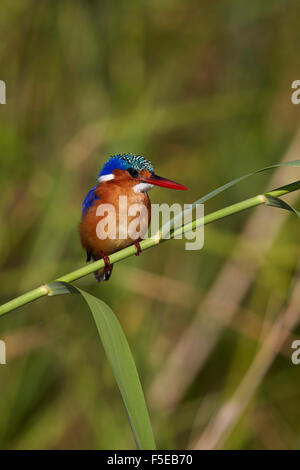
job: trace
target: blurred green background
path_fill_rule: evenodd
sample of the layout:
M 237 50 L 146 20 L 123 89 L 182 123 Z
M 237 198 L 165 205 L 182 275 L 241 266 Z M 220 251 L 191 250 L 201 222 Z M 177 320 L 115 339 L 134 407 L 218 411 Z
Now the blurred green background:
M 300 158 L 299 108 L 291 103 L 291 83 L 299 78 L 300 6 L 298 0 L 246 1 L 231 0 L 205 1 L 179 0 L 123 1 L 1 1 L 0 79 L 7 83 L 7 105 L 0 105 L 0 208 L 1 302 L 85 264 L 77 232 L 82 200 L 109 154 L 135 152 L 151 160 L 157 173 L 187 185 L 191 191 L 184 193 L 155 188 L 150 194 L 152 202 L 188 203 L 236 177 L 269 164 Z M 126 333 L 143 383 L 158 448 L 292 449 L 300 446 L 300 369 L 291 362 L 291 343 L 300 333 L 297 323 L 297 273 L 299 253 L 299 223 L 296 217 L 265 206 L 221 221 L 205 229 L 205 248 L 200 251 L 184 251 L 184 241 L 171 241 L 116 265 L 110 282 L 97 285 L 91 275 L 76 284 L 107 302 L 116 313 Z M 121 398 L 86 304 L 73 297 L 44 298 L 0 319 L 0 338 L 7 343 L 7 365 L 0 365 L 0 449 L 135 449 Z M 253 177 L 206 204 L 206 213 L 297 179 L 299 170 L 291 169 Z M 291 308 L 296 318 L 281 342 L 276 336 L 269 360 L 259 355 L 274 324 Z M 230 412 L 232 402 L 237 405 L 238 412 Z M 220 435 L 210 432 L 216 426 Z

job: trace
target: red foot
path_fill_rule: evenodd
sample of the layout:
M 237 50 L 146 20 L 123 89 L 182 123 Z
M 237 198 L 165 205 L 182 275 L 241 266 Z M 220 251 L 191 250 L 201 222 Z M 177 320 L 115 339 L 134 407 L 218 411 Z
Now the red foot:
M 136 250 L 135 256 L 139 256 L 142 251 L 140 245 L 141 244 L 137 241 L 135 241 L 134 244 L 136 248 L 137 252 Z
M 110 263 L 109 256 L 105 255 L 102 251 L 101 253 L 102 255 L 102 259 L 103 259 L 105 263 L 105 267 L 110 270 L 112 270 L 112 265 Z

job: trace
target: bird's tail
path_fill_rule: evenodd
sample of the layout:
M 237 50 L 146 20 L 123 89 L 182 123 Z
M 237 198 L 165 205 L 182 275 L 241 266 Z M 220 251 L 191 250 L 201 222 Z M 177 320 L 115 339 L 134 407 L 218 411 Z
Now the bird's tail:
M 112 268 L 112 266 L 109 268 L 105 267 L 99 270 L 94 272 L 94 275 L 98 283 L 99 282 L 110 280 L 109 279 L 111 275 L 113 266 Z

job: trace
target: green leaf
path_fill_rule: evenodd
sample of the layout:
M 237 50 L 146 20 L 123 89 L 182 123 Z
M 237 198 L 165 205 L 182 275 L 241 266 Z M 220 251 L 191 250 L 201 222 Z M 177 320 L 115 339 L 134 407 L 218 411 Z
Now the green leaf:
M 300 212 L 299 212 L 294 208 L 288 204 L 284 201 L 277 197 L 276 197 L 266 194 L 265 196 L 267 200 L 266 205 L 278 208 L 284 209 L 290 211 L 294 213 L 300 218 Z
M 184 215 L 189 213 L 195 208 L 197 204 L 202 204 L 210 199 L 211 199 L 226 190 L 232 187 L 242 181 L 250 177 L 255 175 L 275 168 L 288 166 L 295 167 L 300 167 L 300 160 L 295 160 L 293 161 L 285 162 L 272 165 L 263 168 L 247 174 L 237 178 L 219 187 L 207 194 L 203 196 L 199 199 L 190 205 L 191 206 L 178 214 L 170 221 L 163 226 L 161 230 L 165 237 L 169 233 L 171 233 L 172 228 L 175 227 L 176 222 L 179 222 L 180 226 L 184 216 Z M 300 182 L 294 183 L 296 184 Z
M 292 161 L 276 164 L 269 166 L 263 168 L 247 174 L 233 180 L 217 188 L 213 191 L 204 196 L 192 204 L 198 204 L 203 203 L 219 194 L 220 193 L 226 190 L 235 185 L 241 181 L 246 179 L 257 174 L 270 170 L 275 168 L 287 166 L 296 167 L 300 167 L 300 160 L 296 160 Z
M 285 194 L 287 194 L 293 191 L 299 190 L 300 188 L 300 180 L 293 182 L 275 189 L 266 193 L 265 194 L 265 195 L 269 195 L 277 197 L 278 196 L 283 196 L 283 190 Z
M 50 291 L 50 295 L 57 295 L 75 293 L 80 293 L 88 305 L 91 311 L 97 327 L 106 354 L 123 399 L 130 424 L 137 445 L 139 449 L 156 449 L 149 416 L 143 392 L 137 370 L 127 341 L 125 335 L 117 318 L 108 305 L 99 299 L 84 291 L 65 282 L 54 282 L 47 285 Z

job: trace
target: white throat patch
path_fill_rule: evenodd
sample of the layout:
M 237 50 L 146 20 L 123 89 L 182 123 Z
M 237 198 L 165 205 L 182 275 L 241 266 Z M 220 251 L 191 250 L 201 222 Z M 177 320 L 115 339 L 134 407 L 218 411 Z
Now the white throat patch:
M 146 192 L 150 190 L 154 185 L 147 183 L 142 183 L 144 182 L 140 183 L 139 183 L 133 187 L 134 192 L 138 193 L 141 192 Z
M 103 175 L 98 177 L 98 182 L 100 183 L 106 181 L 108 181 L 114 179 L 114 175 L 112 174 L 106 174 L 108 175 Z

